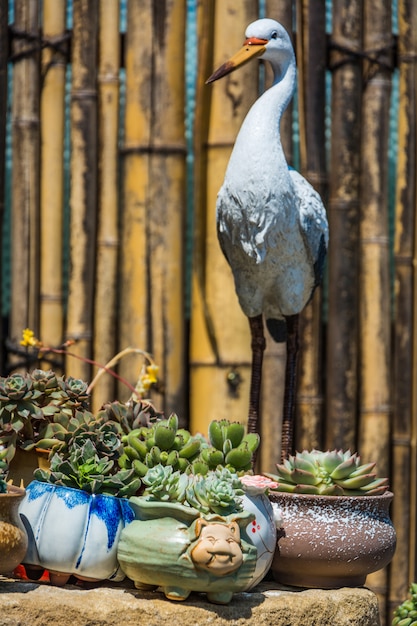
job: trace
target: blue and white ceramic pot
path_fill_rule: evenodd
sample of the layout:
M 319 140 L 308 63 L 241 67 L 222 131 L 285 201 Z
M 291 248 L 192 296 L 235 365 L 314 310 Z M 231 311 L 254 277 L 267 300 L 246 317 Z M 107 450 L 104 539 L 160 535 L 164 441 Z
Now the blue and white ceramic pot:
M 27 487 L 25 497 L 20 505 L 19 512 L 28 534 L 29 545 L 24 561 L 25 565 L 43 568 L 49 570 L 51 583 L 64 584 L 72 574 L 83 580 L 122 580 L 124 576 L 119 567 L 117 559 L 117 546 L 120 534 L 123 528 L 134 519 L 134 513 L 127 500 L 108 495 L 90 494 L 84 491 L 33 480 Z

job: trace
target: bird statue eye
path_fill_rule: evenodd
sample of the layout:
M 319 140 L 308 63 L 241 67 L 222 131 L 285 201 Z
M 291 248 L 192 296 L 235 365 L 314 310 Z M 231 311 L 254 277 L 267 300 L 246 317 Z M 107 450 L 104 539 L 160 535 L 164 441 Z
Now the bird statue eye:
M 273 31 L 271 35 L 271 39 L 277 39 L 278 37 L 278 33 L 277 31 Z

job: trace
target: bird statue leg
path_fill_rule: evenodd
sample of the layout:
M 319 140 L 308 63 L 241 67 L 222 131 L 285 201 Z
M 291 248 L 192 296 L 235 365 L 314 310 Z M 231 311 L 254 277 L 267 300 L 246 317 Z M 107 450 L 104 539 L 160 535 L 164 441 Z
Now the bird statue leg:
M 248 432 L 254 433 L 258 433 L 258 424 L 260 400 L 263 356 L 266 344 L 264 335 L 263 324 L 263 318 L 261 314 L 257 316 L 248 318 L 250 327 L 251 337 L 252 361 L 250 391 L 249 403 L 248 426 Z M 254 458 L 253 464 L 256 462 Z
M 293 436 L 295 416 L 296 376 L 297 376 L 297 360 L 299 344 L 298 330 L 299 324 L 299 315 L 286 316 L 287 332 L 287 357 L 285 375 L 284 406 L 283 411 L 282 434 L 281 461 L 285 460 L 293 451 Z

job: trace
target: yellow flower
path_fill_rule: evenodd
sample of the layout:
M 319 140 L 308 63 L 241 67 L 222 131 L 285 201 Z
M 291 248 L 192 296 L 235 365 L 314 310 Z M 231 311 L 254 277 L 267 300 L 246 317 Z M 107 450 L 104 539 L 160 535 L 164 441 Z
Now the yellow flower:
M 22 339 L 19 344 L 25 347 L 39 347 L 42 345 L 39 339 L 36 338 L 34 333 L 31 329 L 27 328 L 23 330 L 22 335 Z
M 146 367 L 147 374 L 151 383 L 156 383 L 159 370 L 159 368 L 156 364 L 152 364 Z

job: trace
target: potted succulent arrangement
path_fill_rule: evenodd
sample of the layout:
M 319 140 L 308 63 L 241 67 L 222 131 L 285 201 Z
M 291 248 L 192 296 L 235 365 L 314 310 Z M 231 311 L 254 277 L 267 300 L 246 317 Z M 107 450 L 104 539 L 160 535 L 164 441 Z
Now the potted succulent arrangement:
M 0 574 L 4 574 L 12 572 L 17 565 L 21 562 L 26 552 L 28 543 L 26 531 L 20 519 L 18 512 L 19 504 L 23 500 L 25 493 L 25 489 L 7 484 L 8 463 L 0 456 L 0 556 Z
M 191 591 L 206 590 L 209 581 L 209 599 L 218 602 L 228 602 L 236 589 L 250 589 L 262 579 L 269 569 L 274 553 L 276 541 L 276 521 L 274 509 L 265 493 L 273 483 L 261 477 L 247 476 L 252 467 L 252 457 L 259 444 L 259 435 L 246 433 L 243 424 L 223 420 L 210 422 L 207 441 L 200 436 L 193 436 L 186 430 L 178 428 L 178 418 L 172 414 L 169 419 L 155 424 L 150 428 L 140 428 L 123 437 L 126 447 L 120 462 L 124 467 L 134 467 L 141 477 L 146 490 L 139 496 L 129 500 L 136 514 L 137 521 L 130 532 L 122 534 L 118 552 L 122 567 L 138 586 L 147 584 L 165 587 L 166 596 L 184 600 Z M 255 558 L 250 557 L 251 567 L 245 568 L 229 580 L 212 579 L 210 572 L 204 576 L 191 560 L 180 591 L 174 593 L 167 581 L 173 579 L 167 563 L 155 570 L 156 564 L 152 559 L 160 559 L 161 544 L 168 540 L 162 537 L 152 552 L 148 541 L 141 541 L 147 532 L 144 528 L 152 526 L 155 533 L 159 522 L 146 523 L 151 519 L 170 518 L 175 527 L 179 519 L 190 526 L 198 519 L 213 519 L 212 515 L 227 517 L 222 523 L 230 524 L 230 515 L 240 513 L 234 520 L 240 528 L 239 532 L 255 550 Z M 147 578 L 143 579 L 145 569 L 142 565 L 143 552 L 151 564 Z M 180 575 L 179 567 L 174 565 L 174 579 Z
M 173 471 L 171 466 L 157 465 L 143 478 L 146 488 L 142 496 L 130 498 L 130 502 L 135 511 L 136 519 L 121 534 L 118 549 L 118 558 L 122 568 L 139 589 L 162 588 L 167 598 L 175 600 L 185 600 L 192 591 L 206 592 L 209 600 L 216 603 L 229 603 L 234 592 L 248 587 L 256 565 L 257 550 L 244 530 L 254 518 L 253 514 L 245 510 L 241 502 L 244 492 L 238 476 L 227 469 L 209 470 L 204 476 Z
M 87 411 L 76 411 L 73 417 L 60 412 L 44 431 L 47 436 L 39 441 L 39 445 L 50 448 L 50 469 L 36 469 L 20 509 L 29 537 L 29 546 L 24 562 L 28 570 L 38 567 L 48 569 L 52 584 L 65 584 L 71 574 L 83 580 L 119 579 L 124 576 L 117 559 L 117 546 L 123 528 L 133 521 L 139 509 L 133 505 L 129 496 L 142 494 L 145 489 L 152 490 L 151 482 L 155 472 L 163 471 L 183 481 L 198 477 L 200 486 L 202 479 L 223 468 L 228 477 L 242 475 L 250 470 L 252 454 L 259 445 L 259 436 L 246 434 L 243 425 L 225 420 L 210 424 L 208 440 L 179 427 L 178 418 L 174 413 L 166 420 L 147 402 L 132 402 L 127 406 L 115 402 L 107 404 L 96 416 Z M 272 560 L 276 539 L 276 530 L 273 509 L 265 493 L 267 487 L 263 483 L 256 494 L 243 495 L 245 512 L 238 519 L 257 522 L 251 528 L 251 544 L 259 558 L 255 558 L 252 576 L 244 583 L 248 587 L 257 583 L 266 573 Z M 178 506 L 184 505 L 179 499 Z
M 315 588 L 334 588 L 342 586 L 360 586 L 364 584 L 367 575 L 386 566 L 395 554 L 396 534 L 389 516 L 389 508 L 394 495 L 388 491 L 388 478 L 376 478 L 375 463 L 362 464 L 358 454 L 340 450 L 326 451 L 313 450 L 296 453 L 277 466 L 277 474 L 266 474 L 278 484 L 269 493 L 269 498 L 280 507 L 282 518 L 282 526 L 279 530 L 276 550 L 271 569 L 274 579 L 283 584 Z
M 68 430 L 59 430 L 59 438 L 49 440 L 52 450 L 49 470 L 37 469 L 34 473 L 34 480 L 29 484 L 19 510 L 28 534 L 29 546 L 23 563 L 31 570 L 38 567 L 49 571 L 50 579 L 53 584 L 65 584 L 71 575 L 88 580 L 123 579 L 116 558 L 117 542 L 122 528 L 134 519 L 134 515 L 127 498 L 138 491 L 142 482 L 133 469 L 122 469 L 117 462 L 123 452 L 118 423 L 106 422 L 85 411 L 79 414 L 78 426 L 76 416 L 68 421 Z
M 42 466 L 48 453 L 41 450 L 45 446 L 41 443 L 50 424 L 60 420 L 61 416 L 68 418 L 72 417 L 76 411 L 87 411 L 89 406 L 88 384 L 83 381 L 70 377 L 66 378 L 57 376 L 54 372 L 36 369 L 30 373 L 16 373 L 0 378 L 0 450 L 7 450 L 6 456 L 9 463 L 9 479 L 18 485 L 22 482 L 26 485 L 32 480 L 33 472 L 38 466 Z
M 24 373 L 13 373 L 6 377 L 0 377 L 0 451 L 7 449 L 7 459 L 9 463 L 9 478 L 16 484 L 27 484 L 32 480 L 33 472 L 38 466 L 46 468 L 47 464 L 45 460 L 51 450 L 51 439 L 54 446 L 62 431 L 72 430 L 76 427 L 82 413 L 89 412 L 91 392 L 96 382 L 104 373 L 108 373 L 126 385 L 132 393 L 128 410 L 114 408 L 111 420 L 118 422 L 121 430 L 133 428 L 135 423 L 146 423 L 146 419 L 155 419 L 160 414 L 148 403 L 142 401 L 142 397 L 157 380 L 158 368 L 148 353 L 136 348 L 129 347 L 118 353 L 108 364 L 104 365 L 88 360 L 99 368 L 94 380 L 89 384 L 82 380 L 71 377 L 58 376 L 53 370 L 46 371 L 39 369 Z M 23 331 L 19 349 L 27 352 L 31 362 L 44 358 L 48 359 L 50 354 L 66 355 L 81 358 L 67 350 L 74 343 L 71 339 L 58 347 L 46 346 L 36 337 L 31 329 L 26 328 Z M 133 386 L 117 374 L 112 368 L 124 357 L 132 353 L 142 355 L 144 362 L 137 383 Z M 68 424 L 75 417 L 75 423 Z M 115 405 L 123 406 L 116 401 Z

